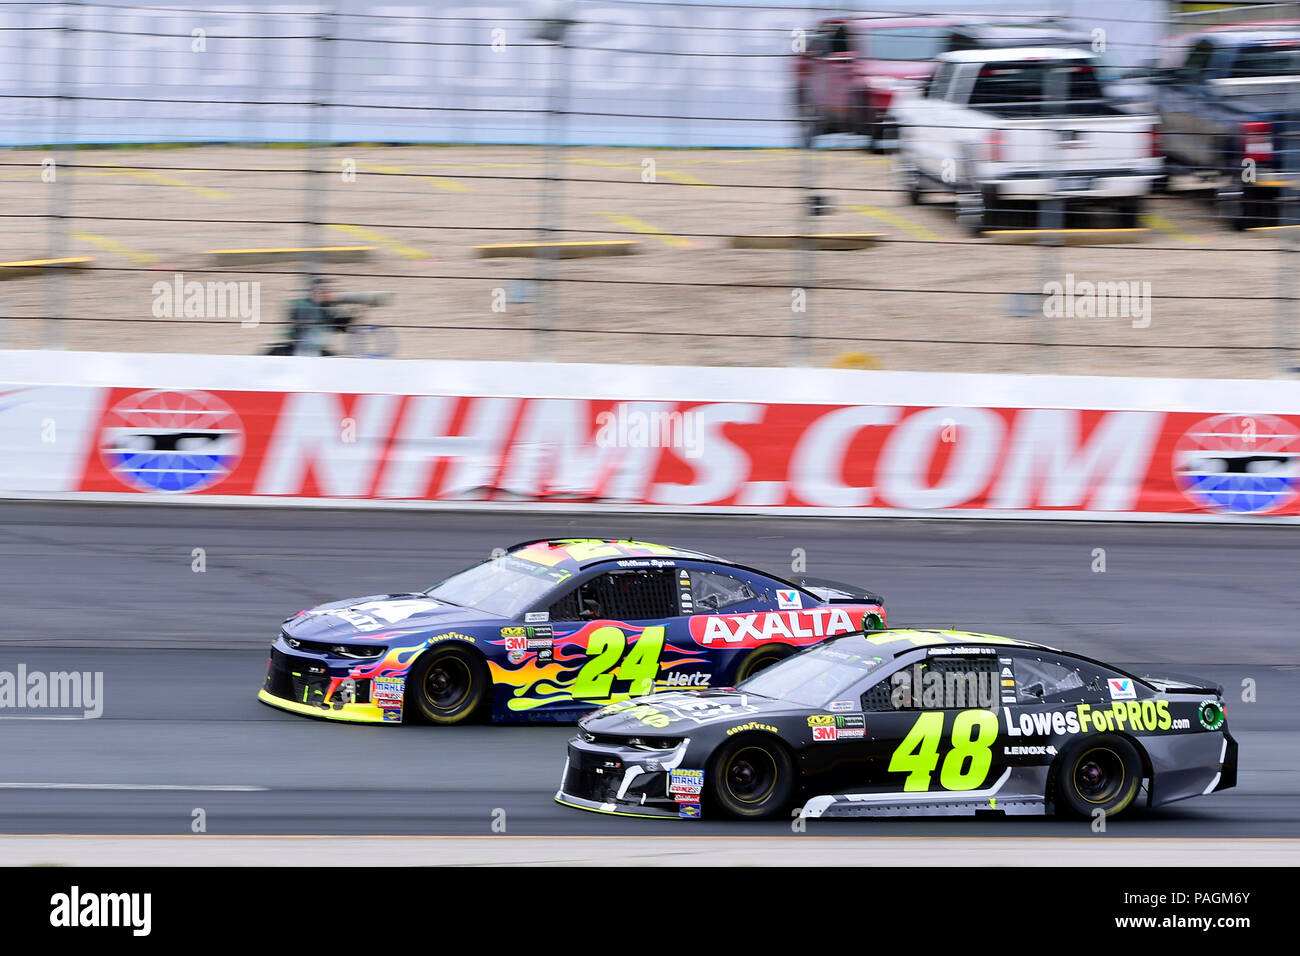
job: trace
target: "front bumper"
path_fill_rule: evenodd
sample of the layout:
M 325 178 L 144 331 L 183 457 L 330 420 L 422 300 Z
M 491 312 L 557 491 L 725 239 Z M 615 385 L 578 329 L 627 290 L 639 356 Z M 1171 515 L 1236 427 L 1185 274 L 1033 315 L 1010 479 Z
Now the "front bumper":
M 400 723 L 403 718 L 401 705 L 381 707 L 370 699 L 370 680 L 358 680 L 353 683 L 350 696 L 342 692 L 348 677 L 332 672 L 324 659 L 315 656 L 290 654 L 273 646 L 263 686 L 257 698 L 264 703 L 295 714 L 356 723 Z
M 263 688 L 258 694 L 258 700 L 269 705 L 295 714 L 333 720 L 358 723 L 386 723 L 401 722 L 400 710 L 394 717 L 385 717 L 395 711 L 385 711 L 372 704 L 340 703 L 333 706 L 323 706 L 295 701 L 275 696 Z
M 588 742 L 581 735 L 570 740 L 560 787 L 554 796 L 557 803 L 594 812 L 646 818 L 678 819 L 698 815 L 698 800 L 678 802 L 669 791 L 670 770 L 681 766 L 690 742 L 685 740 L 671 751 L 648 751 L 620 744 Z M 695 812 L 684 810 L 683 806 L 695 806 Z

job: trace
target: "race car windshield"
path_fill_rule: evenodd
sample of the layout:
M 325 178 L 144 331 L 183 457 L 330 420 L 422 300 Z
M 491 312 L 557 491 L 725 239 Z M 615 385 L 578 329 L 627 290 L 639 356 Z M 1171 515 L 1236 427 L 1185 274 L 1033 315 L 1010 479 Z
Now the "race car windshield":
M 500 559 L 487 561 L 452 576 L 425 592 L 434 599 L 508 618 L 516 617 L 555 587 L 564 572 L 521 559 L 508 556 Z
M 840 696 L 881 663 L 879 659 L 852 653 L 831 646 L 818 648 L 770 666 L 738 684 L 736 689 L 764 697 L 790 701 L 806 707 L 819 707 Z

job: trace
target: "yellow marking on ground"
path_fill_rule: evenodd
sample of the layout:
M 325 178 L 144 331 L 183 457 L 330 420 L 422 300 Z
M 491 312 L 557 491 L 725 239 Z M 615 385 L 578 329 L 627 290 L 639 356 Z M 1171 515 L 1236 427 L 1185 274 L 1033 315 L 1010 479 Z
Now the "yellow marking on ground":
M 1156 230 L 1180 242 L 1195 243 L 1204 243 L 1209 241 L 1204 237 L 1188 233 L 1179 228 L 1176 223 L 1164 216 L 1156 214 L 1145 214 L 1140 217 L 1140 222 L 1145 226 Z
M 1300 225 L 1277 225 L 1275 226 L 1247 227 L 1246 231 L 1254 232 L 1257 231 L 1271 231 L 1293 229 L 1300 228 Z
M 597 214 L 616 224 L 635 232 L 654 237 L 666 245 L 677 247 L 689 247 L 694 244 L 684 238 L 671 234 L 638 218 L 610 212 L 598 212 Z
M 128 257 L 138 264 L 147 265 L 159 262 L 159 257 L 151 254 L 139 252 L 111 238 L 93 233 L 75 231 L 71 233 L 72 238 L 89 243 L 107 251 L 113 252 Z
M 422 180 L 441 190 L 455 192 L 463 192 L 472 191 L 472 187 L 466 185 L 444 177 L 432 176 L 416 176 L 415 178 Z M 409 175 L 404 167 L 359 163 L 358 167 L 367 171 L 393 175 Z
M 942 237 L 920 224 L 912 221 L 889 210 L 869 205 L 853 205 L 852 209 L 860 214 L 895 227 L 916 238 L 929 241 L 942 241 Z
M 109 170 L 113 174 L 127 176 L 158 185 L 179 188 L 205 198 L 214 199 L 229 198 L 230 194 L 216 189 L 194 185 L 179 179 L 161 174 L 155 171 L 125 166 L 119 164 L 98 163 L 90 165 L 96 168 Z
M 655 167 L 655 175 L 683 185 L 711 188 L 717 188 L 716 184 L 705 182 L 687 173 L 671 170 L 667 170 Z M 621 169 L 635 171 L 639 173 L 645 168 L 639 163 L 633 163 L 576 158 L 568 161 L 574 165 Z
M 404 164 L 399 168 L 412 170 L 429 169 L 489 169 L 512 168 L 536 168 L 540 163 L 464 163 L 460 164 L 442 163 L 423 163 L 421 164 Z
M 331 224 L 327 227 L 358 238 L 377 243 L 392 251 L 403 258 L 412 259 L 424 259 L 433 258 L 430 254 L 377 231 L 361 226 L 349 224 Z

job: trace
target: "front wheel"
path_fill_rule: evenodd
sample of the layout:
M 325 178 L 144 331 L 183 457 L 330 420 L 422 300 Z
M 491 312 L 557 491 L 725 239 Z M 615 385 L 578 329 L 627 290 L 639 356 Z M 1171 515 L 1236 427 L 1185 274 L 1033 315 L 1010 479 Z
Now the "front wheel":
M 793 761 L 785 747 L 776 737 L 766 734 L 751 734 L 734 738 L 726 742 L 715 755 L 706 775 L 705 788 L 710 804 L 724 816 L 740 819 L 767 819 L 782 813 L 790 802 L 795 790 L 795 771 Z
M 490 686 L 487 669 L 481 657 L 474 651 L 455 645 L 430 649 L 417 662 L 407 683 L 407 699 L 413 694 L 419 714 L 430 723 L 448 725 L 462 723 L 472 719 L 489 698 Z
M 1053 794 L 1057 812 L 1065 815 L 1088 818 L 1100 809 L 1108 816 L 1119 814 L 1132 804 L 1142 780 L 1142 763 L 1136 748 L 1127 740 L 1119 736 L 1100 735 L 1068 750 L 1059 757 L 1053 773 Z

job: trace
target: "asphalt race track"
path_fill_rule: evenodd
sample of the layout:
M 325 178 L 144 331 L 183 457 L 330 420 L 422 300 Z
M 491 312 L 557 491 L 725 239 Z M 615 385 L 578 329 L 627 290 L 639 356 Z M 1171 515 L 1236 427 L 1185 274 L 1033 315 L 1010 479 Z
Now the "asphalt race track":
M 427 587 L 446 574 L 525 538 L 572 535 L 629 536 L 701 549 L 788 574 L 795 549 L 802 549 L 810 574 L 866 584 L 886 595 L 891 625 L 951 625 L 1034 639 L 1121 663 L 1154 665 L 1219 681 L 1227 688 L 1229 724 L 1242 747 L 1238 789 L 1111 821 L 1106 837 L 1176 838 L 1182 840 L 1300 838 L 1300 673 L 1295 630 L 1300 611 L 1300 550 L 1293 527 L 1227 525 L 1139 525 L 1027 522 L 526 515 L 491 513 L 85 505 L 0 503 L 0 594 L 7 622 L 0 639 L 0 669 L 103 671 L 103 714 L 98 720 L 55 720 L 6 715 L 0 738 L 0 834 L 189 834 L 195 808 L 203 808 L 208 834 L 489 835 L 502 813 L 511 836 L 789 836 L 791 825 L 633 820 L 584 813 L 553 804 L 569 728 L 550 726 L 399 727 L 338 725 L 284 714 L 256 701 L 270 640 L 282 618 L 326 599 Z M 1040 819 L 813 821 L 807 831 L 822 837 L 1088 837 L 1089 825 Z M 1254 682 L 1256 701 L 1241 703 L 1243 681 Z

